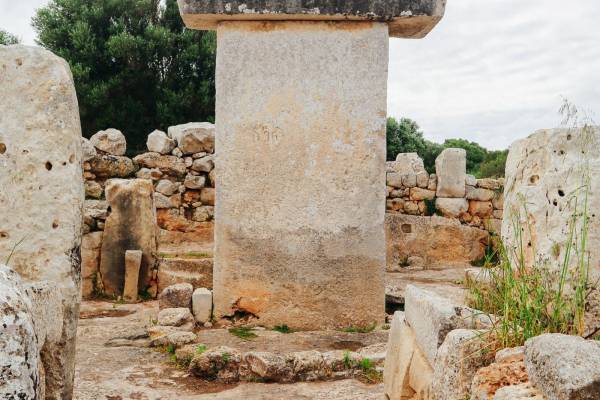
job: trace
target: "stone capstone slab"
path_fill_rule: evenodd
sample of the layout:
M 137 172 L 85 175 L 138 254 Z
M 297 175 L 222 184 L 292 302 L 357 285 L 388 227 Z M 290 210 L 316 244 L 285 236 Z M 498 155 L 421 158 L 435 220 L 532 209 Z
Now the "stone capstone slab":
M 530 380 L 543 394 L 549 400 L 575 399 L 580 400 L 589 400 L 598 399 L 600 392 L 600 342 L 593 340 L 586 340 L 580 337 L 558 334 L 544 334 L 530 339 L 525 342 L 525 366 Z
M 273 22 L 235 22 L 220 22 L 217 33 L 216 110 L 216 165 L 218 180 L 217 190 L 202 188 L 202 203 L 215 204 L 214 314 L 216 318 L 234 315 L 235 311 L 256 315 L 265 326 L 285 324 L 294 329 L 319 329 L 369 325 L 383 322 L 385 250 L 384 227 L 385 142 L 388 39 L 387 26 L 381 23 Z M 345 76 L 342 85 L 331 76 Z
M 157 244 L 157 229 L 153 195 L 154 194 L 152 181 L 143 179 L 112 179 L 106 182 L 106 197 L 111 209 L 111 213 L 106 220 L 102 242 L 100 265 L 100 271 L 105 293 L 109 295 L 122 295 L 125 281 L 125 255 L 127 250 L 142 250 L 142 260 L 139 272 L 138 287 L 141 291 L 146 289 L 151 279 L 151 273 L 154 267 Z
M 393 37 L 422 38 L 439 22 L 445 11 L 446 0 L 393 0 L 384 2 L 372 0 L 350 1 L 341 1 L 323 0 L 309 1 L 279 0 L 267 2 L 257 0 L 224 2 L 216 0 L 178 0 L 181 15 L 186 25 L 194 29 L 216 29 L 219 22 L 226 21 L 246 21 L 250 20 L 271 21 L 308 21 L 312 22 L 327 21 L 372 21 L 385 22 L 389 27 L 389 35 Z
M 81 264 L 80 253 L 84 191 L 82 172 L 82 143 L 78 104 L 72 77 L 68 64 L 64 60 L 40 47 L 17 46 L 0 46 L 0 86 L 2 93 L 0 104 L 0 260 L 10 259 L 9 266 L 29 282 L 48 281 L 60 295 L 62 320 L 60 339 L 53 342 L 47 341 L 41 354 L 46 373 L 46 394 L 48 398 L 69 400 L 72 396 L 74 370 L 75 340 L 80 299 Z

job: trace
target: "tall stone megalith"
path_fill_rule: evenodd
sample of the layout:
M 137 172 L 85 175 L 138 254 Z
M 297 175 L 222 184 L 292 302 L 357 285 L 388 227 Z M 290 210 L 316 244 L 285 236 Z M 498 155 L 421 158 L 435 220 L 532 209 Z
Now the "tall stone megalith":
M 49 319 L 46 324 L 59 324 L 57 338 L 47 337 L 41 353 L 46 375 L 46 398 L 67 400 L 72 397 L 76 332 L 79 306 L 81 225 L 84 194 L 81 166 L 81 131 L 77 100 L 70 69 L 64 60 L 41 48 L 20 46 L 0 46 L 0 260 L 19 273 L 25 282 L 46 281 L 60 292 L 63 302 L 40 303 L 38 307 L 48 307 L 42 312 L 36 311 L 37 315 L 59 315 L 63 317 Z
M 264 325 L 284 324 L 299 329 L 366 325 L 383 322 L 385 250 L 384 226 L 385 198 L 385 147 L 388 36 L 422 37 L 438 22 L 444 11 L 445 0 L 337 2 L 321 0 L 309 4 L 288 0 L 231 2 L 179 0 L 181 14 L 188 28 L 217 30 L 216 103 L 216 165 L 217 171 L 215 229 L 214 314 L 218 317 L 250 312 Z

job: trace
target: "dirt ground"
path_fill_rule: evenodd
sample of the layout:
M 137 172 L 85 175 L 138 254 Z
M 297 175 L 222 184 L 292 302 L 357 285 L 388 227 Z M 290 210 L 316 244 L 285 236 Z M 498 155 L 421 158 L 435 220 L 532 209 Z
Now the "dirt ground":
M 158 312 L 157 302 L 150 302 L 133 305 L 122 305 L 105 302 L 83 302 L 81 310 L 78 333 L 75 385 L 75 400 L 162 400 L 245 399 L 250 400 L 285 399 L 362 400 L 381 399 L 383 395 L 383 385 L 367 385 L 355 380 L 344 380 L 332 382 L 281 384 L 241 383 L 237 385 L 226 385 L 203 381 L 174 366 L 167 355 L 148 348 L 130 346 L 108 347 L 104 344 L 111 338 L 130 335 L 151 322 Z M 245 350 L 254 349 L 272 349 L 294 351 L 301 349 L 333 349 L 341 347 L 360 347 L 387 340 L 387 332 L 383 331 L 366 334 L 335 332 L 323 333 L 295 333 L 286 335 L 271 331 L 258 332 L 259 337 L 251 342 L 241 340 L 222 330 L 199 331 L 200 340 L 209 345 L 225 344 Z

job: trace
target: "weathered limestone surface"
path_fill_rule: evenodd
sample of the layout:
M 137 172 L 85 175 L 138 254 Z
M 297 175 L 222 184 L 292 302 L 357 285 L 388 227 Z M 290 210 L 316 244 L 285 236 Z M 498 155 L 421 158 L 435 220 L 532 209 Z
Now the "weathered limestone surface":
M 143 254 L 139 275 L 138 286 L 141 290 L 146 288 L 151 278 L 151 273 L 154 266 L 157 243 L 157 231 L 156 218 L 153 197 L 153 186 L 151 180 L 139 179 L 124 180 L 120 179 L 110 179 L 106 185 L 106 198 L 111 208 L 111 213 L 106 220 L 102 243 L 100 267 L 104 291 L 110 295 L 119 295 L 123 294 L 125 274 L 125 251 L 130 250 L 141 250 Z
M 386 22 L 389 27 L 389 35 L 395 37 L 419 38 L 423 37 L 437 24 L 444 14 L 446 0 L 420 0 L 416 1 L 396 0 L 382 2 L 373 0 L 345 1 L 320 0 L 308 2 L 301 2 L 290 0 L 279 0 L 266 3 L 258 0 L 222 2 L 215 0 L 179 0 L 178 3 L 182 17 L 187 26 L 196 29 L 216 29 L 219 21 L 242 21 L 251 19 L 260 20 L 290 20 L 313 21 L 379 21 Z
M 192 308 L 195 320 L 202 323 L 210 321 L 211 316 L 212 312 L 212 293 L 209 289 L 205 288 L 198 288 L 193 291 L 192 297 Z
M 486 231 L 473 227 L 463 225 L 457 220 L 435 216 L 431 217 L 425 217 L 394 213 L 388 213 L 385 218 L 387 257 L 387 271 L 397 271 L 412 257 L 420 257 L 423 261 L 423 265 L 430 267 L 454 265 L 465 265 L 484 257 L 489 235 Z
M 128 302 L 136 302 L 138 297 L 138 292 L 139 290 L 138 285 L 140 268 L 142 263 L 143 254 L 141 250 L 125 250 L 125 269 L 124 282 L 123 299 Z
M 544 334 L 525 341 L 525 366 L 531 382 L 550 400 L 574 399 L 589 400 L 597 399 L 600 392 L 600 342 L 593 340 L 586 340 L 580 337 L 558 334 Z
M 111 128 L 98 132 L 90 138 L 90 142 L 96 149 L 111 155 L 122 156 L 126 153 L 126 139 L 122 132 L 113 128 Z
M 0 398 L 5 399 L 39 399 L 41 395 L 40 390 L 44 388 L 40 383 L 40 367 L 39 350 L 31 311 L 32 305 L 26 293 L 19 275 L 6 266 L 0 264 L 0 325 Z
M 437 180 L 437 197 L 456 198 L 460 198 L 465 197 L 466 191 L 466 150 L 457 148 L 449 148 L 442 151 L 440 155 L 436 159 L 435 163 Z
M 48 281 L 62 297 L 61 309 L 51 311 L 62 315 L 64 319 L 53 322 L 60 325 L 60 341 L 47 340 L 41 353 L 46 372 L 46 394 L 48 398 L 66 400 L 72 397 L 75 338 L 79 307 L 81 223 L 84 192 L 81 168 L 81 132 L 77 100 L 70 70 L 66 62 L 47 51 L 36 47 L 14 46 L 0 46 L 0 89 L 2 96 L 0 103 L 0 260 L 6 260 L 13 250 L 9 265 L 22 276 L 25 281 Z
M 395 312 L 392 320 L 388 342 L 384 367 L 384 392 L 388 400 L 400 400 L 404 397 L 412 394 L 409 384 L 409 370 L 415 347 L 415 339 L 413 330 L 406 324 L 405 317 L 403 312 Z
M 600 247 L 600 178 L 600 154 L 597 150 L 600 146 L 600 128 L 591 128 L 585 131 L 580 129 L 563 129 L 541 130 L 526 138 L 513 143 L 510 149 L 506 166 L 506 181 L 504 193 L 504 217 L 502 227 L 502 238 L 510 256 L 514 256 L 519 246 L 515 230 L 519 226 L 514 222 L 519 221 L 522 229 L 526 265 L 546 265 L 552 269 L 558 269 L 563 261 L 575 205 L 574 196 L 578 197 L 578 212 L 583 211 L 584 192 L 581 188 L 587 174 L 590 178 L 590 189 L 587 200 L 589 223 L 587 243 L 588 249 L 596 249 Z M 589 252 L 591 273 L 595 280 L 600 272 L 600 251 Z M 571 258 L 571 265 L 578 263 L 578 259 L 574 254 Z M 525 213 L 524 201 L 528 207 Z
M 239 311 L 257 315 L 264 326 L 286 324 L 291 327 L 305 329 L 369 324 L 382 321 L 384 304 L 383 274 L 385 261 L 384 214 L 386 96 L 388 31 L 384 23 L 318 22 L 221 22 L 218 27 L 216 84 L 217 92 L 216 110 L 217 188 L 215 204 L 215 236 L 214 311 L 217 318 Z

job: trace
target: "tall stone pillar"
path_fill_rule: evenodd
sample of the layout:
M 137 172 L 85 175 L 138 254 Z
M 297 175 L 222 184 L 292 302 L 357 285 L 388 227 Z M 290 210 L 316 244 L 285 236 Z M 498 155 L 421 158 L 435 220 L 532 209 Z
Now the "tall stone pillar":
M 217 29 L 216 108 L 216 136 L 217 176 L 215 222 L 214 314 L 217 318 L 242 313 L 252 313 L 264 325 L 286 324 L 295 329 L 332 328 L 383 322 L 385 250 L 384 225 L 385 199 L 385 145 L 388 36 L 423 37 L 443 15 L 445 0 L 421 0 L 406 6 L 405 1 L 346 3 L 342 9 L 335 8 L 330 1 L 315 1 L 310 9 L 301 7 L 295 2 L 281 0 L 268 3 L 253 1 L 224 3 L 213 1 L 179 0 L 180 10 L 188 28 Z
M 21 46 L 0 46 L 0 262 L 5 263 L 28 283 L 47 282 L 53 289 L 46 289 L 50 295 L 57 292 L 61 295 L 56 302 L 41 301 L 35 305 L 36 335 L 41 336 L 41 330 L 59 332 L 48 336 L 40 350 L 45 373 L 46 399 L 70 400 L 72 396 L 74 372 L 76 331 L 79 314 L 81 271 L 80 249 L 84 190 L 81 165 L 82 160 L 81 131 L 77 99 L 70 69 L 64 60 L 41 48 Z M 41 289 L 34 291 L 38 298 Z

